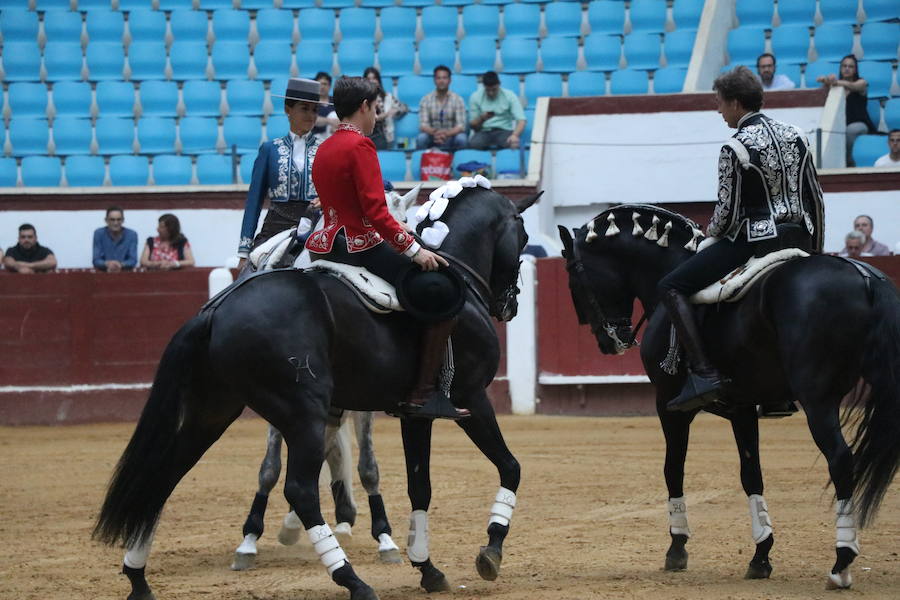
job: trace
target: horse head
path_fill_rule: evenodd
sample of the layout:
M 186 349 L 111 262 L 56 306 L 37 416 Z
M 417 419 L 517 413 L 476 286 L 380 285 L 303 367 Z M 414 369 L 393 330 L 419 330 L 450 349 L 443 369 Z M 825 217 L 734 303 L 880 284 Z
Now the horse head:
M 639 298 L 647 312 L 651 312 L 656 303 L 656 284 L 663 274 L 696 251 L 702 233 L 695 223 L 678 214 L 653 205 L 620 205 L 603 212 L 583 226 L 570 232 L 562 226 L 558 227 L 569 277 L 569 288 L 580 324 L 589 324 L 603 354 L 621 354 L 636 344 L 631 318 L 635 298 Z
M 392 189 L 385 192 L 385 197 L 389 212 L 398 222 L 403 223 L 407 221 L 407 210 L 416 200 L 422 183 L 419 183 L 408 192 L 402 195 Z
M 501 321 L 508 321 L 516 316 L 518 307 L 517 296 L 520 290 L 517 286 L 521 261 L 520 256 L 528 241 L 521 213 L 534 204 L 543 193 L 542 191 L 515 201 L 508 201 L 515 211 L 503 216 L 498 222 L 495 232 L 494 254 L 491 267 L 490 284 L 492 295 L 492 301 L 489 307 L 490 314 Z

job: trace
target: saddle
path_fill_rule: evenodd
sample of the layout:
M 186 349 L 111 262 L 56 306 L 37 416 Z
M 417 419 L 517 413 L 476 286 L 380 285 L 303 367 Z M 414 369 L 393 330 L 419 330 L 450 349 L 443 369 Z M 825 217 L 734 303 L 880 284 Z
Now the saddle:
M 380 314 L 404 310 L 399 301 L 395 287 L 386 281 L 362 267 L 320 259 L 304 267 L 305 271 L 318 271 L 328 273 L 334 276 L 354 292 L 366 308 Z
M 718 281 L 690 297 L 690 301 L 695 304 L 715 304 L 721 302 L 736 302 L 745 296 L 752 286 L 766 273 L 793 259 L 810 256 L 807 252 L 798 248 L 786 248 L 768 254 L 760 258 L 752 257 L 743 265 L 739 267 Z

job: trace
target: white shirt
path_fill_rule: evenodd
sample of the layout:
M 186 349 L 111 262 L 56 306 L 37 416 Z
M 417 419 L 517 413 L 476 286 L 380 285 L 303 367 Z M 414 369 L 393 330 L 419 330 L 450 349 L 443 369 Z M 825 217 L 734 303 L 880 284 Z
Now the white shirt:
M 900 166 L 900 160 L 895 161 L 891 159 L 890 153 L 889 153 L 882 156 L 875 161 L 874 165 L 875 167 L 890 166 L 895 167 Z
M 767 86 L 763 81 L 763 86 L 764 90 L 769 91 L 788 90 L 793 89 L 796 87 L 794 82 L 790 78 L 783 74 L 776 74 L 773 77 L 771 85 Z
M 298 172 L 302 175 L 305 166 L 306 158 L 306 149 L 307 145 L 304 137 L 299 136 L 293 132 L 290 132 L 290 136 L 293 144 L 292 157 L 293 162 Z

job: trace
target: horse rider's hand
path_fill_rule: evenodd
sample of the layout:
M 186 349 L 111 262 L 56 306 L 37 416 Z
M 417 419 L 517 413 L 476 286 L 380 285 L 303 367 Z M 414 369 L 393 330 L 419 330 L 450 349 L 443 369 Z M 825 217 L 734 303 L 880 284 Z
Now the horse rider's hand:
M 424 248 L 422 248 L 413 256 L 413 261 L 425 271 L 432 271 L 437 270 L 441 266 L 448 266 L 447 261 L 442 257 Z

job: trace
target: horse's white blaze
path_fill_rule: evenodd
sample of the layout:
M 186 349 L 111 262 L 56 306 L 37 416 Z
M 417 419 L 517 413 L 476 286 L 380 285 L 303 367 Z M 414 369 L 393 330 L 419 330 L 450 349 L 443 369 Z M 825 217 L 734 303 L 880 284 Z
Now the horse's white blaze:
M 425 562 L 429 557 L 429 542 L 428 515 L 426 511 L 422 510 L 413 510 L 410 517 L 409 533 L 407 543 L 407 553 L 411 562 L 418 563 Z
M 250 554 L 254 555 L 257 554 L 257 545 L 258 535 L 250 533 L 246 535 L 243 541 L 236 550 L 236 554 Z
M 379 552 L 383 552 L 393 550 L 399 550 L 398 546 L 396 545 L 391 536 L 386 533 L 381 533 L 378 537 L 379 546 L 378 549 Z
M 838 500 L 835 505 L 836 521 L 836 547 L 840 548 L 843 547 L 851 549 L 854 553 L 858 555 L 860 551 L 855 518 L 855 511 L 851 499 L 844 500 Z
M 668 501 L 668 516 L 670 533 L 674 535 L 683 535 L 690 537 L 691 533 L 688 525 L 686 499 L 684 495 L 677 498 L 670 498 Z
M 308 537 L 320 559 L 330 575 L 336 570 L 344 565 L 347 561 L 346 555 L 328 524 L 324 524 L 307 529 Z
M 154 530 L 143 544 L 135 546 L 130 546 L 127 551 L 124 558 L 124 563 L 127 567 L 135 569 L 145 568 L 155 533 L 155 527 Z
M 753 539 L 757 545 L 772 535 L 773 531 L 772 523 L 770 518 L 766 501 L 762 495 L 753 494 L 748 497 L 749 511 L 751 519 L 751 530 Z
M 516 503 L 516 493 L 501 486 L 498 491 L 493 504 L 491 508 L 491 512 L 488 524 L 495 523 L 505 526 L 509 525 Z

